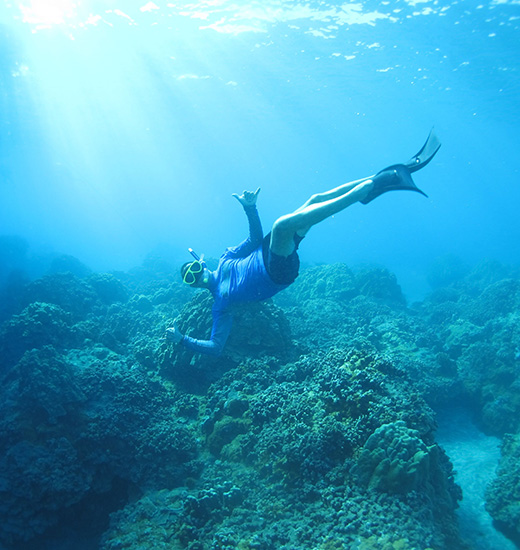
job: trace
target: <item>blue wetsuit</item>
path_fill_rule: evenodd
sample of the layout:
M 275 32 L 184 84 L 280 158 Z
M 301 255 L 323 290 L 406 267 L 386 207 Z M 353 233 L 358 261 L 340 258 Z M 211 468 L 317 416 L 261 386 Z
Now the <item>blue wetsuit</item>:
M 212 309 L 213 323 L 210 340 L 198 340 L 185 335 L 181 341 L 184 346 L 196 352 L 213 355 L 220 355 L 224 347 L 230 333 L 232 322 L 232 316 L 229 310 L 232 305 L 238 303 L 261 301 L 271 297 L 291 284 L 280 284 L 273 281 L 266 268 L 264 258 L 268 242 L 264 243 L 263 231 L 256 206 L 243 206 L 249 221 L 249 238 L 236 247 L 228 248 L 221 257 L 216 271 L 212 272 L 209 284 L 209 289 L 215 301 Z

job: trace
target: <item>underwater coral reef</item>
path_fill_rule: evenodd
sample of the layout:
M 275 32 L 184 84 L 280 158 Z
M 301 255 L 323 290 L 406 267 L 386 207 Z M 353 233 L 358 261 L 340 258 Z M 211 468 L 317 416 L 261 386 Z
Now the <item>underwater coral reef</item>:
M 460 535 L 456 510 L 462 496 L 450 458 L 436 440 L 436 412 L 457 401 L 470 409 L 482 430 L 503 440 L 501 465 L 486 494 L 486 506 L 499 528 L 514 541 L 520 538 L 519 484 L 520 480 L 520 273 L 490 261 L 457 276 L 437 275 L 442 281 L 424 301 L 408 305 L 394 275 L 381 267 L 354 271 L 342 263 L 304 268 L 294 285 L 269 302 L 239 307 L 225 353 L 217 358 L 197 355 L 166 343 L 163 333 L 176 317 L 183 332 L 205 338 L 211 326 L 211 299 L 204 291 L 193 294 L 178 281 L 175 268 L 151 261 L 127 273 L 96 274 L 69 258 L 53 264 L 52 272 L 32 280 L 4 276 L 1 292 L 5 297 L 0 332 L 0 549 L 19 550 L 68 548 L 113 550 L 174 549 L 205 550 L 338 550 L 343 549 L 460 550 L 472 548 Z

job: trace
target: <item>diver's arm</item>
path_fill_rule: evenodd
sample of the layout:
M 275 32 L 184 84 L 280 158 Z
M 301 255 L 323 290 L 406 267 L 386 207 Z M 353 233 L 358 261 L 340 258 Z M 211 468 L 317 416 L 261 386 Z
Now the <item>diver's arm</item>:
M 251 206 L 244 206 L 244 210 L 247 216 L 249 224 L 249 241 L 253 247 L 253 249 L 257 247 L 261 242 L 263 238 L 263 232 L 261 223 L 257 209 L 255 204 Z
M 229 250 L 231 251 L 235 257 L 245 257 L 252 253 L 260 244 L 263 238 L 263 231 L 256 205 L 257 196 L 260 190 L 260 188 L 253 192 L 244 191 L 242 195 L 232 194 L 242 205 L 247 216 L 249 225 L 249 237 L 239 245 Z
M 228 312 L 220 310 L 213 310 L 213 325 L 211 335 L 209 340 L 199 340 L 186 335 L 182 336 L 180 342 L 182 345 L 195 352 L 208 355 L 219 356 L 222 352 L 229 336 L 232 324 L 232 317 Z

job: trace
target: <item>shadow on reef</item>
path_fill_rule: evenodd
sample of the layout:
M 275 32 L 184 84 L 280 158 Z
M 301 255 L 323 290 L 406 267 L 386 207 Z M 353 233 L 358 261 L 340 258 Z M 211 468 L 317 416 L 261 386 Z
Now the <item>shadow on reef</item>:
M 483 264 L 459 279 L 442 274 L 451 284 L 437 290 L 423 302 L 408 308 L 394 275 L 382 268 L 354 272 L 341 264 L 311 268 L 274 301 L 238 308 L 226 352 L 219 358 L 202 357 L 164 342 L 164 331 L 177 317 L 182 330 L 197 338 L 206 338 L 211 326 L 211 299 L 203 292 L 193 294 L 171 277 L 165 264 L 153 260 L 129 273 L 56 272 L 17 287 L 12 314 L 0 328 L 0 511 L 0 548 L 56 548 L 65 547 L 114 549 L 267 550 L 413 549 L 454 550 L 468 548 L 459 536 L 455 510 L 461 497 L 450 461 L 436 441 L 435 408 L 458 399 L 470 402 L 483 428 L 504 438 L 502 463 L 487 493 L 487 508 L 510 536 L 520 523 L 516 496 L 520 475 L 518 463 L 520 281 L 517 273 L 495 264 Z
M 109 514 L 113 513 L 135 497 L 133 489 L 127 482 L 114 478 L 110 489 L 102 494 L 90 493 L 78 503 L 73 505 L 61 514 L 60 522 L 48 529 L 42 534 L 31 539 L 12 546 L 9 550 L 57 550 L 70 548 L 72 540 L 74 550 L 87 550 L 99 548 L 101 541 L 101 536 L 109 527 Z

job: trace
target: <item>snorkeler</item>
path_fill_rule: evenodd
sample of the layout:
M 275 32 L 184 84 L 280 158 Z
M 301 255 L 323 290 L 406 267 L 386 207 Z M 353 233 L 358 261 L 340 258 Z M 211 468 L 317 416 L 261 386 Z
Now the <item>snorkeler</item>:
M 298 275 L 300 263 L 298 253 L 299 245 L 311 227 L 357 202 L 367 204 L 383 193 L 394 190 L 412 190 L 427 196 L 415 186 L 411 174 L 427 165 L 440 147 L 440 143 L 432 130 L 423 148 L 405 164 L 393 165 L 372 176 L 344 184 L 329 191 L 311 196 L 302 206 L 292 213 L 282 216 L 275 221 L 270 232 L 264 237 L 256 205 L 259 188 L 254 192 L 244 191 L 242 195 L 232 194 L 243 205 L 249 224 L 249 237 L 240 245 L 227 249 L 221 257 L 216 270 L 210 272 L 202 258 L 189 248 L 194 260 L 181 266 L 181 275 L 184 283 L 194 288 L 204 288 L 210 291 L 214 299 L 212 310 L 213 322 L 210 340 L 198 340 L 181 333 L 176 324 L 166 330 L 166 340 L 178 343 L 196 352 L 220 356 L 230 333 L 232 322 L 231 306 L 236 303 L 261 301 L 271 297 L 292 284 Z

